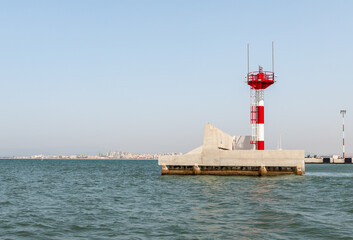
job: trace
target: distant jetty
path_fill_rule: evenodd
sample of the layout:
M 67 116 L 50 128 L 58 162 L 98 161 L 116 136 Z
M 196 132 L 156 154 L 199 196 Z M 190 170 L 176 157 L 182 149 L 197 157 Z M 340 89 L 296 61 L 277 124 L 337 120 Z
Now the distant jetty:
M 327 157 L 309 158 L 305 158 L 305 163 L 310 164 L 352 164 L 352 159 L 351 157 L 345 158 L 339 158 L 335 156 L 331 157 Z

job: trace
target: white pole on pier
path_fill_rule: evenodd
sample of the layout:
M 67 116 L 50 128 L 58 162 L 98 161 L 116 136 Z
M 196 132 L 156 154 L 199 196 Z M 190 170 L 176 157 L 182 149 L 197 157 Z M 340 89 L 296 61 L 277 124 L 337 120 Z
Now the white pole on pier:
M 341 110 L 340 113 L 342 114 L 343 122 L 343 128 L 342 129 L 343 133 L 342 137 L 343 135 L 343 159 L 345 159 L 345 144 L 344 129 L 344 115 L 346 114 L 346 110 Z

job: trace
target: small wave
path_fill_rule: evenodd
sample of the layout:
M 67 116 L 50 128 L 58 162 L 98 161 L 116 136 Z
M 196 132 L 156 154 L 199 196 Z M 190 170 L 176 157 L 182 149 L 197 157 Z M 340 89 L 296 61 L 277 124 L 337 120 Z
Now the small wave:
M 0 205 L 9 205 L 12 203 L 9 201 L 0 201 Z

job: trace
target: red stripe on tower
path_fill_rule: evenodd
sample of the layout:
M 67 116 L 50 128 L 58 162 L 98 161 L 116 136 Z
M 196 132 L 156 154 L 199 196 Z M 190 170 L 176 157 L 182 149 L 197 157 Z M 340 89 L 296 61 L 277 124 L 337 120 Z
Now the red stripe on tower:
M 257 150 L 264 150 L 264 141 L 258 141 L 257 144 Z
M 257 106 L 257 111 L 258 115 L 257 122 L 259 124 L 264 124 L 264 106 Z
M 257 137 L 257 150 L 264 150 L 264 127 L 264 92 L 261 88 L 261 90 L 258 90 L 258 94 L 257 111 L 258 111 L 257 116 L 257 132 L 258 130 Z

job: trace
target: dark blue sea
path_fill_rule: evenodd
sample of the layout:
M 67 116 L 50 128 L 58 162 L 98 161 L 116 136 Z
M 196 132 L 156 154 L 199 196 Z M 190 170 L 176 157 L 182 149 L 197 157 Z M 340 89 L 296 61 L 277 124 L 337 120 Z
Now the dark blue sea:
M 233 176 L 161 176 L 161 171 L 156 161 L 104 160 L 0 160 L 0 239 L 353 239 L 353 165 L 306 165 L 306 176 L 245 177 Z

